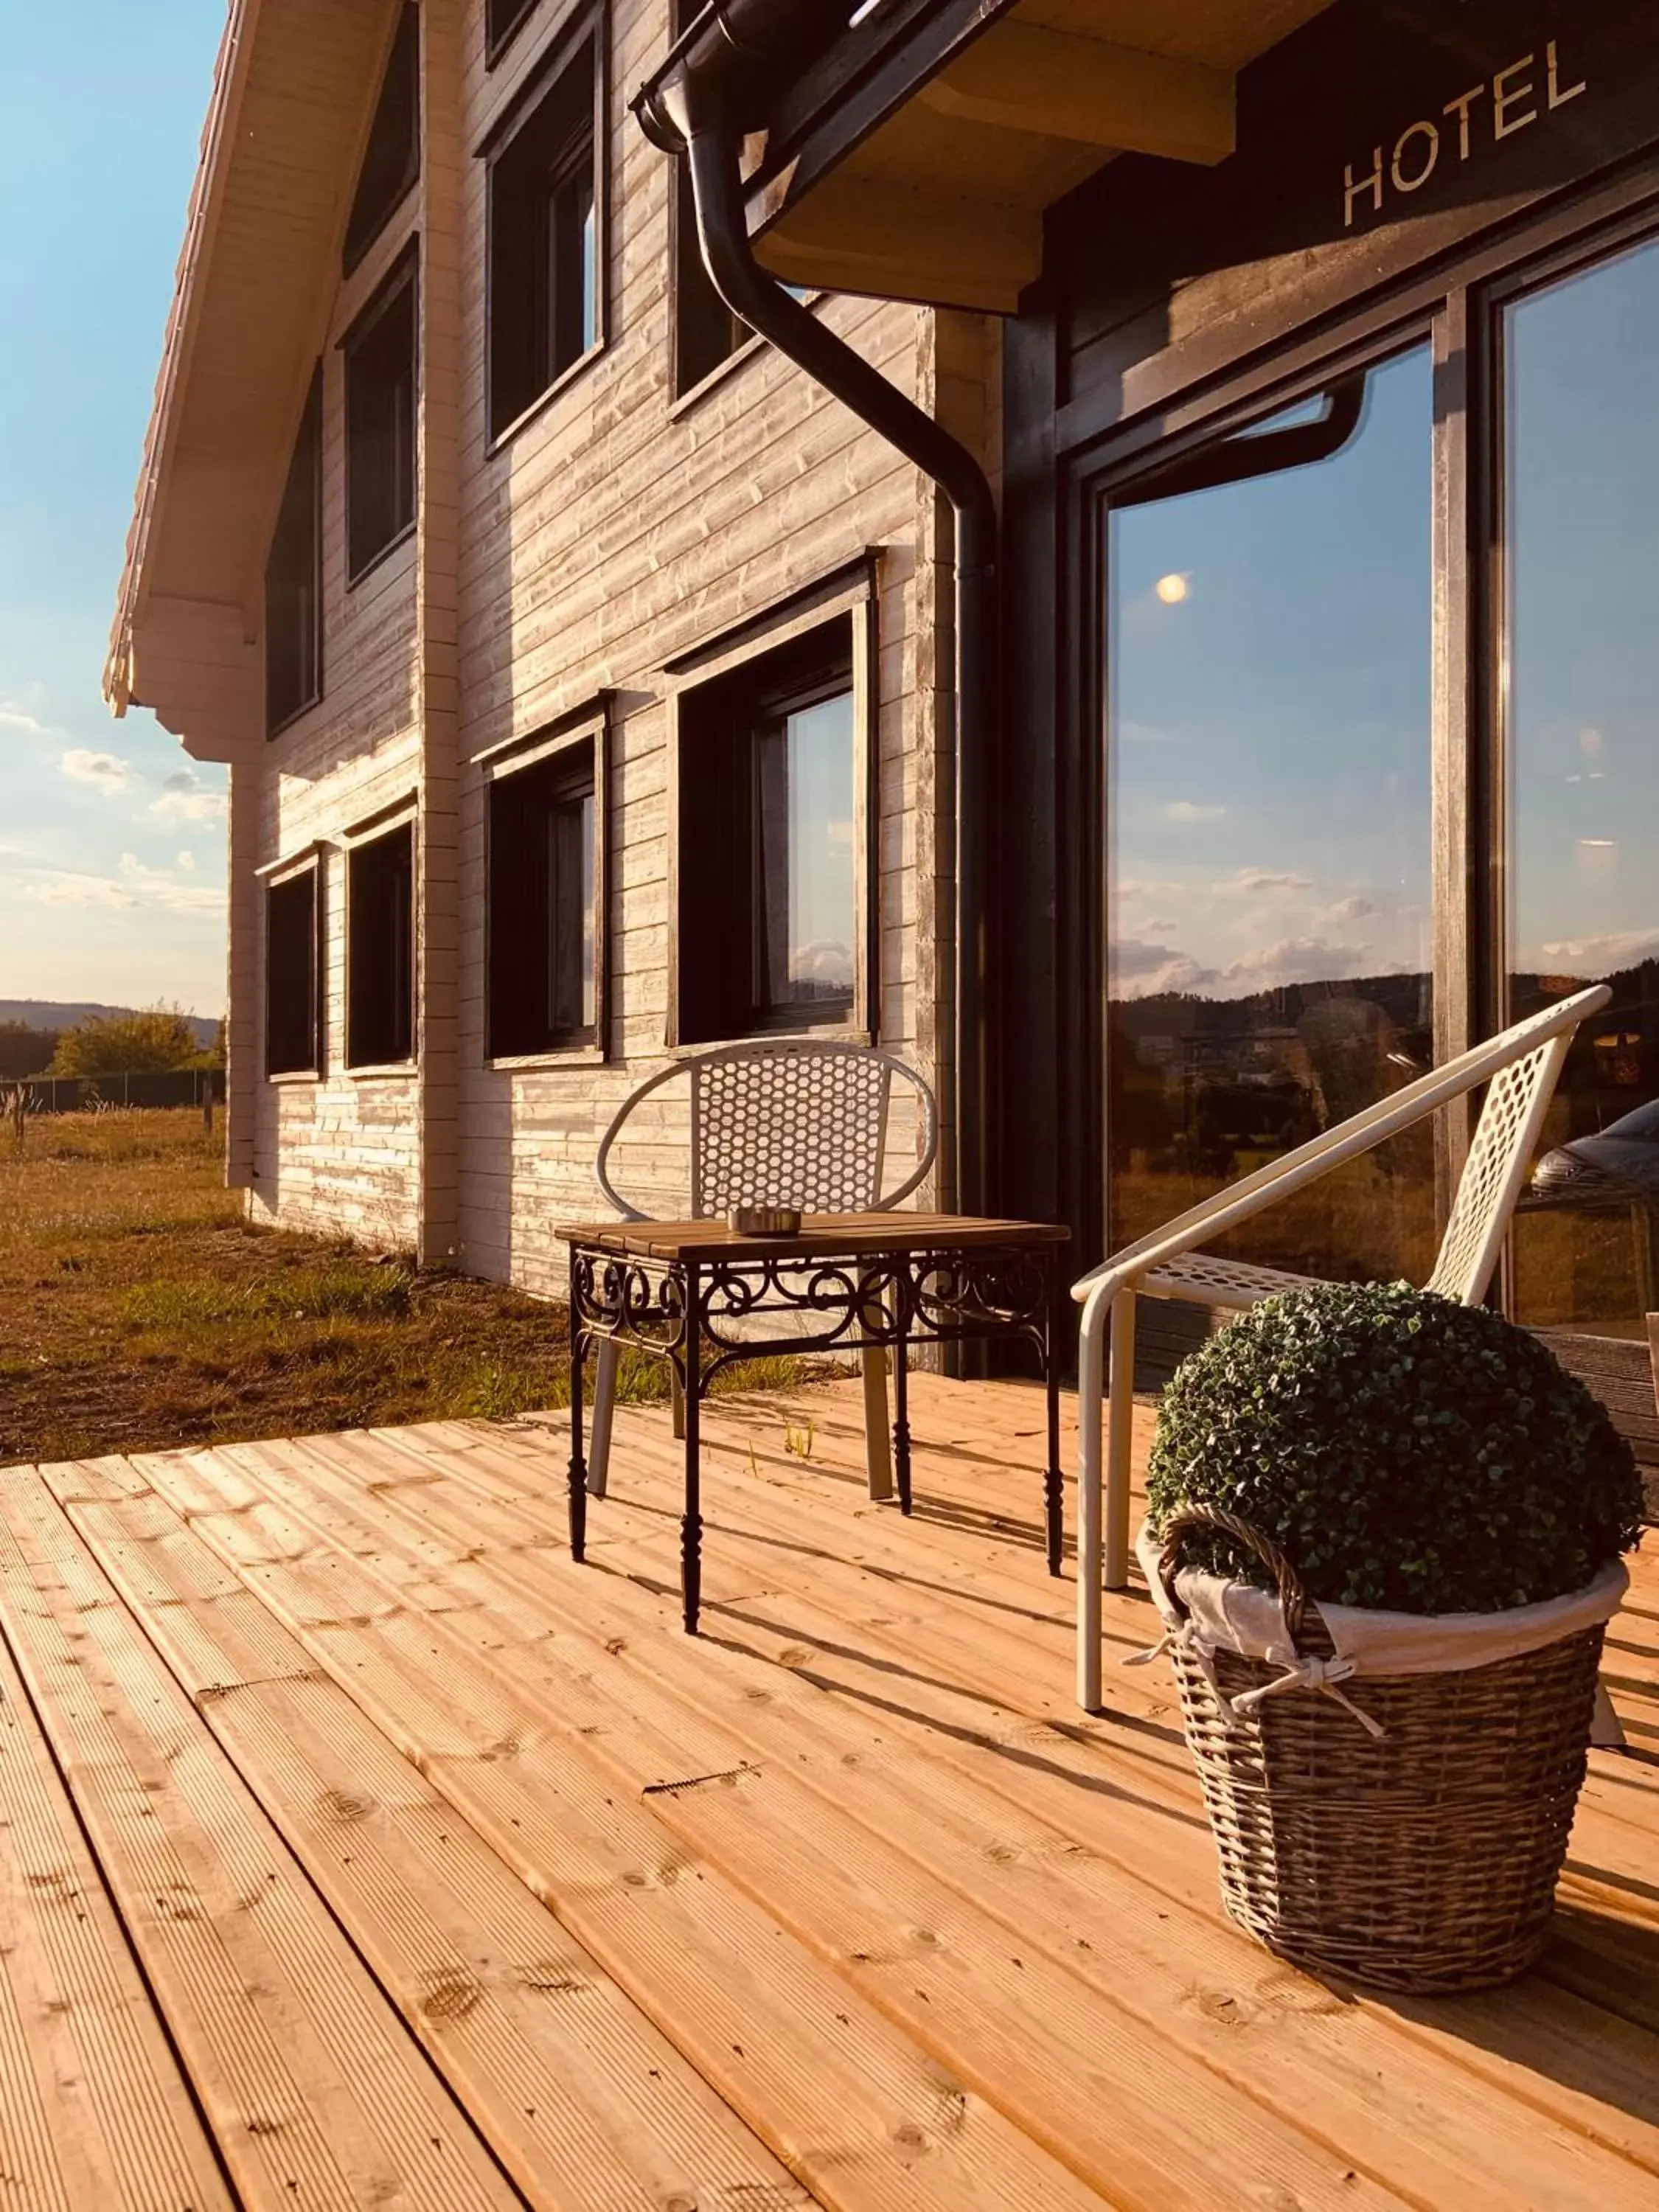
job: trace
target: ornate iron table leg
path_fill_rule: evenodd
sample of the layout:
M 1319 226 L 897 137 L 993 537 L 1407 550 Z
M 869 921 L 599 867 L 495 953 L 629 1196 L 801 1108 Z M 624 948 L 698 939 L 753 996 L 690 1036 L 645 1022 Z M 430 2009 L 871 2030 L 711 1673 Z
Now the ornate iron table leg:
M 682 1583 L 684 1625 L 686 1633 L 696 1634 L 698 1626 L 701 1589 L 700 1415 L 702 1385 L 701 1369 L 702 1307 L 700 1271 L 694 1264 L 685 1269 L 684 1374 L 684 1506 L 682 1527 Z
M 573 1245 L 570 1260 L 569 1316 L 569 1372 L 571 1440 L 569 1470 L 568 1526 L 572 1558 L 580 1564 L 585 1557 L 586 1475 L 583 1447 L 583 1368 L 586 1346 L 577 1296 L 577 1255 Z
M 1047 1407 L 1048 1461 L 1045 1479 L 1045 1511 L 1048 1568 L 1051 1577 L 1060 1575 L 1063 1534 L 1063 1492 L 1060 1455 L 1060 1394 L 1056 1319 L 1060 1296 L 1058 1264 L 1052 1247 L 1046 1258 L 1047 1297 L 1042 1343 Z
M 898 1332 L 893 1348 L 894 1411 L 893 1443 L 897 1493 L 902 1515 L 908 1517 L 912 1510 L 911 1437 L 908 1417 L 908 1343 L 910 1316 L 908 1291 L 902 1282 L 896 1287 Z

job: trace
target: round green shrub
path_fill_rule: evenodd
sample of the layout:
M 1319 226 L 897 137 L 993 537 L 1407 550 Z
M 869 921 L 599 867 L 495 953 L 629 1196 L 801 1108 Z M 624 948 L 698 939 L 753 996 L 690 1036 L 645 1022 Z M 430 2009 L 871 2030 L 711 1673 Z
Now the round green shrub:
M 1536 1337 L 1485 1308 L 1472 1308 L 1401 1285 L 1318 1285 L 1267 1301 L 1214 1336 L 1183 1363 L 1164 1394 L 1147 1480 L 1153 1527 L 1185 1503 L 1224 1506 L 1273 1539 L 1298 1570 L 1310 1596 L 1340 1604 L 1418 1613 L 1494 1611 L 1575 1591 L 1639 1539 L 1643 1495 L 1634 1457 L 1598 1402 Z M 1230 1538 L 1197 1532 L 1185 1544 L 1187 1561 L 1266 1586 L 1269 1578 Z

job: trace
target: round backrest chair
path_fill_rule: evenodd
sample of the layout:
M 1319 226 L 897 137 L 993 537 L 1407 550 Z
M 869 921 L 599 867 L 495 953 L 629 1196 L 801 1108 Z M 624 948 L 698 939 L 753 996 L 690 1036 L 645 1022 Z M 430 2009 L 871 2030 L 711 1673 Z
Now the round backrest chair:
M 718 1048 L 686 1058 L 657 1073 L 630 1094 L 602 1137 L 594 1168 L 601 1190 L 626 1219 L 663 1218 L 617 1188 L 611 1164 L 647 1101 L 660 1096 L 672 1109 L 673 1091 L 683 1090 L 690 1218 L 713 1218 L 738 1206 L 788 1206 L 806 1212 L 886 1211 L 903 1202 L 927 1178 L 938 1149 L 937 1108 L 930 1088 L 918 1073 L 890 1054 L 860 1044 L 788 1038 Z M 915 1121 L 914 1166 L 893 1187 L 884 1188 L 895 1109 Z M 659 1159 L 665 1138 L 680 1136 L 670 1113 L 645 1133 Z
M 739 1206 L 786 1206 L 810 1213 L 884 1212 L 896 1207 L 925 1182 L 938 1152 L 938 1110 L 933 1091 L 921 1074 L 892 1054 L 856 1042 L 792 1038 L 757 1041 L 689 1055 L 648 1079 L 626 1098 L 601 1139 L 594 1166 L 599 1189 L 626 1220 L 718 1217 Z M 875 1498 L 891 1495 L 884 1353 L 867 1346 L 863 1352 L 869 1490 Z M 598 1357 L 587 1488 L 596 1498 L 605 1494 L 617 1368 L 616 1347 L 607 1342 Z M 895 1152 L 904 1172 L 889 1167 Z

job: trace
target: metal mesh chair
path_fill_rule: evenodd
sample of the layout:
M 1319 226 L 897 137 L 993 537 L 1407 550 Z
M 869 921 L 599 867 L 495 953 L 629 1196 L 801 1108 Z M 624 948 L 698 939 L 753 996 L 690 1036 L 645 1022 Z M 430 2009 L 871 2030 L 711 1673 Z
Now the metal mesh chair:
M 918 1188 L 933 1166 L 939 1139 L 933 1094 L 921 1075 L 891 1054 L 860 1045 L 790 1038 L 722 1048 L 687 1058 L 659 1072 L 629 1095 L 603 1135 L 595 1162 L 595 1176 L 605 1196 L 626 1220 L 664 1219 L 663 1203 L 684 1202 L 691 1218 L 714 1218 L 738 1206 L 783 1206 L 810 1212 L 891 1211 Z M 884 1352 L 867 1346 L 862 1354 L 871 1495 L 881 1498 L 892 1494 Z M 617 1379 L 617 1346 L 607 1340 L 599 1349 L 588 1476 L 591 1494 L 605 1495 Z M 634 1133 L 635 1169 L 653 1203 L 642 1207 L 617 1187 L 630 1151 Z M 886 1188 L 896 1122 L 908 1125 L 903 1179 Z M 664 1165 L 676 1153 L 685 1164 L 684 1185 Z M 640 1109 L 660 1093 L 665 1111 Z
M 1086 1709 L 1098 1705 L 1101 1695 L 1101 1590 L 1127 1584 L 1129 1543 L 1130 1468 L 1136 1302 L 1140 1294 L 1235 1310 L 1304 1285 L 1311 1279 L 1204 1253 L 1197 1248 L 1375 1147 L 1484 1083 L 1489 1086 L 1427 1290 L 1471 1305 L 1485 1297 L 1574 1034 L 1583 1021 L 1610 1002 L 1611 990 L 1601 985 L 1577 994 L 1462 1055 L 1223 1190 L 1113 1255 L 1073 1287 L 1084 1310 L 1080 1323 L 1077 1697 Z

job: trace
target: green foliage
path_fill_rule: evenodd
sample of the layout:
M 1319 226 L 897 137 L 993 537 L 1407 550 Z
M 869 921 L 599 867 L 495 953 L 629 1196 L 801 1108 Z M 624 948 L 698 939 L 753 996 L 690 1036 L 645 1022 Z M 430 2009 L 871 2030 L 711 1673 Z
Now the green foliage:
M 191 1067 L 200 1064 L 201 1051 L 191 1024 L 181 1010 L 160 1006 L 143 1012 L 87 1018 L 61 1036 L 49 1072 L 53 1077 L 95 1078 L 125 1073 Z
M 269 1279 L 248 1284 L 232 1284 L 210 1279 L 156 1279 L 135 1286 L 123 1300 L 122 1319 L 133 1333 L 187 1333 L 227 1324 L 287 1322 L 345 1318 L 361 1322 L 400 1318 L 409 1313 L 415 1277 L 405 1267 L 378 1268 L 367 1262 L 346 1261 L 284 1269 Z
M 1310 1595 L 1332 1602 L 1416 1613 L 1495 1611 L 1577 1590 L 1639 1538 L 1643 1491 L 1632 1455 L 1598 1402 L 1535 1336 L 1485 1309 L 1471 1308 L 1400 1285 L 1318 1285 L 1267 1301 L 1212 1338 L 1183 1364 L 1164 1394 L 1147 1486 L 1155 1527 L 1184 1502 L 1224 1506 L 1274 1540 L 1299 1571 Z M 1265 1574 L 1226 1537 L 1197 1534 L 1185 1547 L 1191 1562 L 1265 1585 Z
M 15 1080 L 43 1073 L 52 1060 L 59 1039 L 59 1031 L 35 1028 L 21 1021 L 0 1022 L 0 1082 Z

